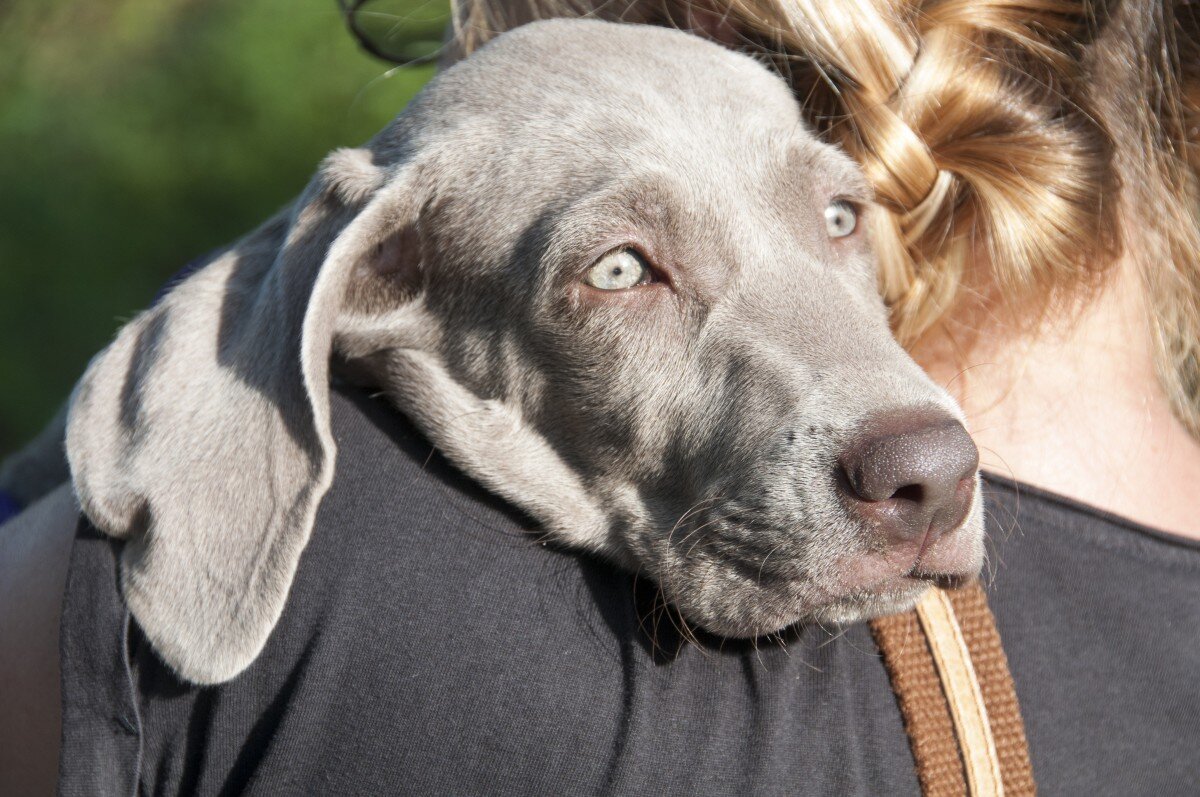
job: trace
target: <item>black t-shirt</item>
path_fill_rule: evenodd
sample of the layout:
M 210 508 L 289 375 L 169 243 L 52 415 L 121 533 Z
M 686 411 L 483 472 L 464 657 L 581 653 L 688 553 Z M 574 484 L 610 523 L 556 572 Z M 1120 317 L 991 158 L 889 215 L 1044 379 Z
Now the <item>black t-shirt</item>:
M 333 395 L 333 422 L 339 453 L 335 483 L 324 501 L 281 620 L 259 659 L 229 684 L 199 688 L 178 681 L 147 646 L 120 601 L 115 544 L 81 522 L 72 555 L 62 625 L 64 729 L 60 794 L 407 794 L 898 795 L 919 793 L 908 742 L 879 654 L 865 625 L 799 629 L 777 644 L 691 639 L 651 585 L 597 560 L 549 548 L 527 531 L 532 524 L 454 471 L 384 402 L 349 391 Z M 988 477 L 989 593 L 1015 678 L 1041 793 L 1049 795 L 1196 794 L 1200 778 L 1200 546 L 1004 480 Z

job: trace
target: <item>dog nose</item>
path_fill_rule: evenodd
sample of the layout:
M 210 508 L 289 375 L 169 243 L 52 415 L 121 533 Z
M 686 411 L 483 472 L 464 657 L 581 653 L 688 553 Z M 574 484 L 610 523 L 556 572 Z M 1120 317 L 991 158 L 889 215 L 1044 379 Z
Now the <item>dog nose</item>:
M 839 485 L 852 512 L 895 542 L 921 541 L 924 548 L 962 522 L 972 504 L 979 451 L 960 422 L 940 411 L 906 410 L 883 414 L 869 421 L 862 432 L 846 449 L 839 459 Z

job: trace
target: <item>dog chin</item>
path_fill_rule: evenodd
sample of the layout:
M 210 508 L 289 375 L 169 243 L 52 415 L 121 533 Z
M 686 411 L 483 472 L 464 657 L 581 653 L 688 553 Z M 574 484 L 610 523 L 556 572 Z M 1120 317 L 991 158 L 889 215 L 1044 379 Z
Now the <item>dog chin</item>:
M 853 593 L 831 598 L 826 602 L 817 604 L 807 603 L 801 607 L 793 605 L 773 610 L 761 606 L 757 611 L 734 617 L 690 617 L 694 622 L 708 632 L 731 639 L 750 639 L 769 636 L 808 625 L 835 626 L 852 624 L 911 610 L 928 590 L 934 586 L 952 588 L 974 577 L 974 572 L 960 575 L 901 574 L 887 581 Z
M 684 590 L 674 595 L 672 600 L 685 618 L 710 633 L 732 639 L 748 639 L 767 636 L 808 625 L 846 625 L 911 610 L 931 586 L 951 588 L 978 576 L 984 561 L 983 535 L 979 512 L 972 512 L 960 527 L 922 551 L 896 547 L 883 552 L 856 553 L 836 560 L 823 579 L 815 580 L 809 576 L 783 570 L 771 574 L 755 571 L 753 563 L 738 566 L 729 560 L 705 574 L 710 590 Z M 724 590 L 711 590 L 712 580 L 723 581 Z M 747 579 L 743 571 L 753 570 L 757 578 Z M 671 581 L 685 583 L 678 575 Z
M 911 610 L 930 587 L 954 588 L 978 576 L 983 564 L 982 540 L 976 535 L 964 534 L 960 528 L 957 539 L 942 541 L 947 544 L 936 555 L 923 558 L 907 571 L 885 577 L 866 586 L 845 592 L 811 611 L 812 620 L 824 624 L 848 624 Z
M 908 611 L 912 609 L 927 590 L 933 586 L 933 580 L 902 575 L 895 583 L 880 587 L 871 592 L 845 596 L 812 611 L 812 621 L 824 625 L 845 625 Z

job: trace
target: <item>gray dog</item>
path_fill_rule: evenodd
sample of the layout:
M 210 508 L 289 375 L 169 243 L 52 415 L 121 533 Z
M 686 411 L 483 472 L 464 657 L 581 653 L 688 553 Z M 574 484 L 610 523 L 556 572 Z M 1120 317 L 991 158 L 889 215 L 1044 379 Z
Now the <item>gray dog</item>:
M 230 679 L 254 660 L 279 616 L 335 462 L 328 396 L 331 366 L 382 389 L 460 469 L 531 515 L 553 539 L 652 576 L 687 619 L 723 636 L 759 636 L 801 621 L 843 622 L 909 607 L 931 580 L 975 574 L 982 562 L 982 519 L 973 446 L 949 397 L 930 382 L 890 336 L 864 229 L 870 194 L 853 163 L 809 132 L 785 83 L 749 58 L 677 31 L 588 21 L 555 21 L 522 26 L 436 78 L 397 120 L 363 148 L 334 152 L 296 203 L 182 283 L 160 304 L 131 321 L 89 367 L 72 400 L 65 439 L 82 510 L 102 531 L 124 539 L 123 586 L 128 604 L 155 648 L 184 678 L 205 684 Z

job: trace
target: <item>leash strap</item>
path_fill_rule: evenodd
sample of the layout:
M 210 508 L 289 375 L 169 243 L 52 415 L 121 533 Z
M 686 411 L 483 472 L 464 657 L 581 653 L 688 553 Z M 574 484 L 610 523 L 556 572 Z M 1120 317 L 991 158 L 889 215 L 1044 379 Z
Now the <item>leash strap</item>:
M 1014 687 L 996 627 L 981 586 L 976 582 L 956 590 L 930 589 L 912 612 L 873 621 L 872 630 L 884 659 L 908 731 L 923 795 L 932 797 L 1031 797 L 1036 794 L 1025 734 Z

